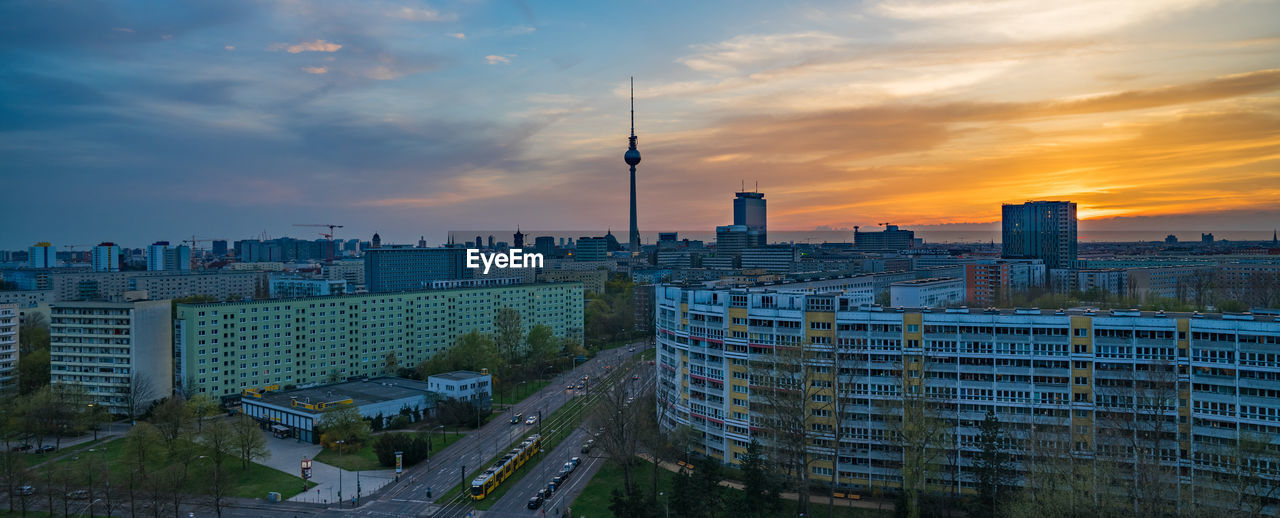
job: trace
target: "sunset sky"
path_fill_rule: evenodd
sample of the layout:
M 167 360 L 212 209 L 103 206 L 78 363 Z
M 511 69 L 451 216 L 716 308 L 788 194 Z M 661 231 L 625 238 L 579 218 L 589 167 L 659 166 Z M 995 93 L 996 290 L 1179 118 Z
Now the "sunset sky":
M 339 223 L 339 238 L 381 236 L 390 242 L 443 241 L 449 229 L 627 229 L 627 191 L 628 77 L 635 75 L 641 230 L 703 230 L 731 222 L 730 200 L 742 181 L 759 185 L 769 201 L 770 229 L 852 228 L 887 221 L 909 227 L 997 222 L 1001 203 L 1038 199 L 1075 200 L 1085 228 L 1267 230 L 1280 224 L 1280 2 L 1179 0 L 763 2 L 463 2 L 317 1 L 103 2 L 37 0 L 0 3 L 0 248 L 17 249 L 45 239 L 60 244 L 117 241 L 129 247 L 192 236 L 244 239 L 261 234 L 319 237 L 293 223 Z

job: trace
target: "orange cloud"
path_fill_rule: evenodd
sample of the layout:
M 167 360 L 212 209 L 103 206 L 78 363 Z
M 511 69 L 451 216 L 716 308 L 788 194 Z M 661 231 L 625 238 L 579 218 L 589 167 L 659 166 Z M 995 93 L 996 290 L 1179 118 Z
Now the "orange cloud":
M 332 43 L 318 38 L 317 40 L 290 45 L 285 43 L 276 43 L 267 48 L 273 51 L 283 50 L 294 54 L 304 52 L 336 52 L 343 47 L 341 44 Z

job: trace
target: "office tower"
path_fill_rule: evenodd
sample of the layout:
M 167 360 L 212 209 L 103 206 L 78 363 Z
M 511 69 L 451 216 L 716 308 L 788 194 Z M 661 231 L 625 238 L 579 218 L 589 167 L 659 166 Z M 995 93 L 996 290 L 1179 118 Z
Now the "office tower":
M 211 243 L 211 252 L 215 259 L 223 259 L 227 257 L 228 251 L 228 242 L 225 240 L 213 240 Z
M 758 232 L 760 245 L 768 244 L 766 230 L 767 224 L 766 201 L 762 192 L 751 191 L 753 192 L 736 192 L 733 204 L 733 225 L 744 225 L 750 230 Z
M 878 232 L 860 232 L 855 225 L 854 244 L 855 249 L 864 250 L 897 251 L 913 248 L 915 244 L 914 232 L 900 229 L 899 226 L 885 223 L 885 230 Z
M 173 246 L 167 241 L 158 241 L 147 247 L 147 271 L 189 271 L 191 262 L 191 248 L 185 245 Z
M 799 259 L 799 250 L 792 245 L 778 244 L 780 245 L 759 246 L 742 250 L 740 265 L 742 269 L 757 269 L 764 270 L 770 273 L 787 273 L 791 272 L 795 264 Z
M 417 290 L 427 288 L 431 281 L 464 279 L 471 277 L 471 270 L 465 267 L 466 248 L 431 248 L 382 247 L 369 249 L 364 253 L 365 286 L 370 293 Z
M 608 259 L 608 240 L 603 237 L 584 237 L 578 238 L 574 253 L 574 261 L 602 261 Z
M 534 244 L 534 248 L 537 253 L 543 254 L 545 258 L 550 259 L 556 256 L 556 251 L 555 238 L 551 236 L 539 236 L 535 238 Z
M 752 230 L 745 225 L 727 225 L 716 227 L 716 251 L 718 255 L 740 255 L 745 249 L 763 246 L 762 237 L 758 231 Z
M 7 390 L 15 387 L 17 379 L 17 370 L 20 351 L 19 343 L 20 321 L 19 305 L 15 304 L 0 304 L 0 390 Z
M 40 242 L 28 248 L 28 268 L 52 268 L 57 266 L 56 249 L 53 245 L 47 242 Z
M 1218 506 L 1235 510 L 1242 466 L 1226 459 L 1241 444 L 1280 435 L 1280 402 L 1273 381 L 1280 376 L 1280 323 L 1275 316 L 1155 312 L 1015 309 L 983 311 L 862 308 L 859 302 L 839 291 L 800 293 L 782 287 L 702 289 L 659 285 L 655 297 L 657 415 L 664 430 L 693 429 L 692 453 L 738 465 L 753 439 L 769 448 L 780 422 L 803 423 L 786 433 L 800 434 L 811 483 L 858 490 L 901 487 L 905 458 L 912 447 L 941 449 L 934 458 L 952 460 L 930 472 L 929 492 L 972 495 L 981 451 L 979 426 L 990 409 L 999 419 L 1011 458 L 1009 483 L 1016 485 L 1045 476 L 1043 460 L 1068 469 L 1053 476 L 1088 477 L 1064 486 L 1126 503 L 1135 487 L 1167 509 L 1181 508 L 1199 516 Z M 897 436 L 905 407 L 918 419 L 938 422 L 946 438 L 911 444 Z M 1280 484 L 1280 469 L 1249 468 L 1250 483 L 1261 489 L 1264 515 L 1275 516 L 1278 502 L 1264 493 Z M 1250 463 L 1275 463 L 1270 453 L 1258 453 Z
M 178 305 L 171 337 L 175 376 L 184 390 L 218 397 L 237 396 L 245 389 L 276 385 L 306 385 L 383 374 L 388 353 L 395 353 L 400 365 L 416 365 L 452 348 L 459 337 L 471 331 L 493 333 L 494 316 L 500 308 L 512 308 L 519 312 L 525 332 L 539 323 L 550 327 L 555 335 L 581 343 L 583 327 L 583 291 L 579 283 L 515 285 L 405 292 L 391 296 L 375 293 L 324 297 Z M 242 318 L 256 323 L 239 323 Z M 270 325 L 272 333 L 261 331 Z
M 151 401 L 171 395 L 174 381 L 173 339 L 170 300 L 116 303 L 106 302 L 59 302 L 51 305 L 50 332 L 50 380 L 53 385 L 78 385 L 99 404 L 105 405 L 114 415 L 127 415 L 144 411 Z M 129 409 L 131 387 L 145 383 L 150 389 L 147 394 L 138 394 L 137 408 Z
M 634 130 L 634 79 L 632 79 L 631 110 L 631 134 L 629 138 L 629 147 L 624 156 L 624 161 L 629 165 L 630 171 L 630 229 L 629 244 L 631 252 L 639 252 L 641 248 L 641 241 L 638 228 L 637 215 L 636 184 L 636 165 L 642 160 L 637 147 L 637 137 Z
M 1039 259 L 1044 261 L 1047 269 L 1073 269 L 1077 258 L 1077 207 L 1074 202 L 1056 201 L 1033 201 L 1022 204 L 1006 204 L 1002 206 L 1002 258 Z
M 92 253 L 92 267 L 94 271 L 120 271 L 120 259 L 121 251 L 119 246 L 110 242 L 103 242 L 93 248 Z
M 490 249 L 494 249 L 495 244 L 495 240 L 493 235 L 492 234 L 488 236 L 488 248 Z

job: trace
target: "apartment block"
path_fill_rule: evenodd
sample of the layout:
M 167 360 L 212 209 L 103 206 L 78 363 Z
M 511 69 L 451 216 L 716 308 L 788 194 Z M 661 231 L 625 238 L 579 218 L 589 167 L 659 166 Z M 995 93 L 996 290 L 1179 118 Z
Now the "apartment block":
M 54 301 L 94 300 L 112 302 L 126 302 L 128 292 L 145 292 L 145 298 L 154 300 L 182 298 L 199 295 L 207 296 L 222 300 L 239 298 L 246 299 L 267 297 L 268 291 L 268 277 L 266 273 L 249 271 L 206 272 L 194 273 L 129 271 L 123 272 L 56 272 L 51 275 L 51 285 Z
M 129 414 L 130 393 L 136 382 L 149 386 L 147 392 L 136 394 L 138 409 L 144 408 L 151 401 L 173 394 L 172 374 L 173 370 L 171 304 L 168 300 L 117 303 L 82 301 L 57 302 L 50 307 L 51 384 L 78 385 L 117 416 Z
M 304 387 L 385 373 L 390 354 L 399 366 L 412 366 L 452 347 L 460 336 L 472 331 L 491 334 L 497 310 L 509 307 L 519 311 L 525 331 L 537 324 L 550 325 L 555 335 L 581 340 L 583 327 L 582 285 L 575 283 L 506 285 L 502 286 L 221 303 L 178 305 L 174 323 L 175 383 L 185 390 L 221 397 L 238 396 L 242 391 L 275 385 Z
M 802 391 L 797 403 L 809 480 L 851 490 L 901 487 L 909 445 L 895 438 L 893 423 L 910 408 L 922 408 L 939 427 L 942 440 L 931 445 L 947 466 L 929 470 L 927 490 L 945 494 L 971 494 L 975 489 L 974 460 L 980 451 L 978 426 L 990 409 L 1000 418 L 1019 483 L 1037 469 L 1036 460 L 1073 458 L 1089 472 L 1112 473 L 1119 482 L 1098 481 L 1091 490 L 1126 497 L 1139 484 L 1171 501 L 1170 508 L 1200 509 L 1199 504 L 1233 509 L 1232 485 L 1241 472 L 1230 463 L 1235 448 L 1257 436 L 1270 442 L 1270 453 L 1246 460 L 1260 488 L 1280 485 L 1280 322 L 1273 315 L 1095 311 L 885 309 L 864 305 L 840 291 L 801 293 L 784 288 L 709 289 L 663 285 L 656 292 L 658 415 L 665 428 L 687 426 L 695 433 L 695 451 L 726 463 L 738 463 L 753 438 L 768 448 L 781 446 L 774 439 L 778 394 Z M 1266 514 L 1279 511 L 1277 495 L 1263 496 Z
M 603 293 L 609 276 L 609 271 L 604 269 L 584 270 L 561 270 L 545 269 L 537 273 L 537 281 L 542 282 L 574 282 L 581 283 L 585 293 Z
M 890 285 L 890 305 L 896 307 L 925 307 L 936 308 L 951 305 L 958 305 L 964 302 L 965 294 L 965 279 L 949 278 L 927 278 L 908 281 L 900 281 Z
M 5 391 L 16 388 L 19 353 L 19 342 L 20 322 L 19 307 L 15 304 L 0 304 L 0 391 Z

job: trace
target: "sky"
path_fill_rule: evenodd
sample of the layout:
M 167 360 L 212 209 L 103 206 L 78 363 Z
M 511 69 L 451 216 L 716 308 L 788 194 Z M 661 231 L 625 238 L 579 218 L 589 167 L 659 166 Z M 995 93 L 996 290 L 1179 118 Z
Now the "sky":
M 731 198 L 743 183 L 767 193 L 770 229 L 841 229 L 890 222 L 909 228 L 991 228 L 1003 204 L 1043 198 L 1078 202 L 1082 229 L 1212 229 L 1268 231 L 1280 225 L 1280 3 L 1275 1 L 943 0 L 664 2 L 382 1 L 229 0 L 174 2 L 11 0 L 0 4 L 0 249 L 20 249 L 42 240 L 61 245 L 113 241 L 131 246 L 192 237 L 242 239 L 261 235 L 318 238 L 317 230 L 294 223 L 342 223 L 337 237 L 440 243 L 451 229 L 627 229 L 628 79 L 635 76 L 636 131 L 643 160 L 638 169 L 639 224 L 642 230 L 708 229 L 731 222 Z

